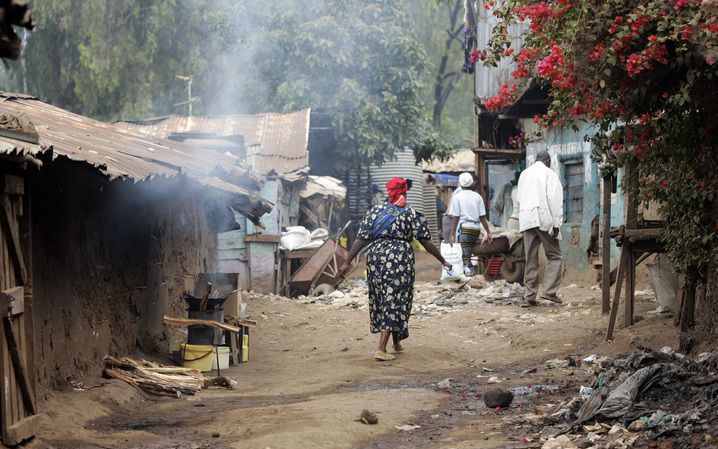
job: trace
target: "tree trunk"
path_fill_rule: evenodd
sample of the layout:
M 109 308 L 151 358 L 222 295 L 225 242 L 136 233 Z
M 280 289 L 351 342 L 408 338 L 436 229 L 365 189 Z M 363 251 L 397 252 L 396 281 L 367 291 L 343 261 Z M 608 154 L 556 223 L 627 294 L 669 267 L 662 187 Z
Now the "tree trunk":
M 452 3 L 446 2 L 447 7 L 451 8 L 449 18 L 449 25 L 447 29 L 447 37 L 445 44 L 444 53 L 441 58 L 436 78 L 434 90 L 434 103 L 432 119 L 434 128 L 438 130 L 441 125 L 441 118 L 443 110 L 450 95 L 460 74 L 458 71 L 447 73 L 447 67 L 451 49 L 453 44 L 461 32 L 462 26 L 457 26 L 462 3 L 458 0 Z

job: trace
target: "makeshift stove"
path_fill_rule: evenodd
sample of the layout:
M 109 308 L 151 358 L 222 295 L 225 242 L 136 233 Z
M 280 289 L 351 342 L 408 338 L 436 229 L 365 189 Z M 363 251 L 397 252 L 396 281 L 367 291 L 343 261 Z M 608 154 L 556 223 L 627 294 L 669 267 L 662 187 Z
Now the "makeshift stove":
M 202 297 L 196 297 L 188 292 L 184 292 L 182 297 L 188 303 L 188 318 L 193 319 L 213 321 L 221 323 L 224 323 L 224 314 L 223 305 L 230 295 L 236 292 L 236 290 L 221 295 L 216 291 L 212 293 L 212 283 L 206 283 L 205 292 Z M 220 329 L 215 327 L 202 325 L 190 325 L 188 328 L 188 339 L 187 343 L 194 345 L 212 345 L 216 346 L 225 344 L 224 332 Z
M 237 274 L 223 273 L 201 273 L 192 293 L 185 291 L 181 296 L 187 304 L 187 318 L 165 316 L 163 322 L 168 326 L 187 327 L 187 343 L 181 344 L 176 356 L 183 365 L 192 367 L 205 371 L 211 369 L 223 369 L 229 366 L 248 361 L 248 346 L 249 326 L 257 325 L 255 321 L 240 317 L 243 309 L 239 294 Z M 207 367 L 210 359 L 214 359 L 211 368 Z

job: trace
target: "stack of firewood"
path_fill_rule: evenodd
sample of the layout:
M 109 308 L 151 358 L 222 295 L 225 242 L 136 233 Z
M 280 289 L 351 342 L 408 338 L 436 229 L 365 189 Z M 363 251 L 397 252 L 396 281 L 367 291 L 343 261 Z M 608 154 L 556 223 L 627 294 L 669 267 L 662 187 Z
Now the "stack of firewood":
M 237 382 L 225 376 L 215 377 L 204 377 L 199 370 L 191 368 L 165 366 L 144 360 L 135 360 L 126 357 L 118 359 L 107 355 L 104 359 L 105 365 L 103 375 L 109 378 L 120 379 L 152 395 L 179 397 L 183 395 L 194 395 L 201 389 L 216 386 L 232 389 L 236 388 Z

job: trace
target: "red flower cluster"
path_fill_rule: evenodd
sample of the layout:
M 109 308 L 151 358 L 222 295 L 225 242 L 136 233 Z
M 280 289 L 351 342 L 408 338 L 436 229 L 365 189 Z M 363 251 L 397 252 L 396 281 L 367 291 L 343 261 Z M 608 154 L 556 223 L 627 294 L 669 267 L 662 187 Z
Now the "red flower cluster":
M 671 0 L 671 2 L 674 6 L 675 9 L 680 11 L 680 10 L 684 9 L 688 6 L 689 2 L 689 0 Z
M 531 30 L 538 32 L 542 31 L 546 22 L 551 19 L 559 18 L 564 14 L 566 10 L 570 9 L 571 5 L 569 0 L 558 0 L 557 4 L 551 5 L 545 1 L 543 1 L 529 5 L 520 5 L 515 11 L 519 20 L 523 21 L 527 19 L 530 21 L 530 26 Z
M 687 25 L 682 31 L 680 36 L 681 40 L 689 40 L 691 37 L 694 29 L 691 25 Z
M 650 21 L 651 20 L 648 16 L 642 15 L 643 16 L 639 16 L 631 23 L 630 28 L 632 32 L 632 33 L 636 34 L 640 32 Z
M 623 16 L 616 16 L 614 19 L 613 23 L 609 29 L 609 33 L 614 34 L 617 32 L 618 28 L 623 22 L 624 19 Z
M 550 53 L 538 63 L 537 69 L 539 76 L 550 79 L 552 83 L 552 87 L 565 90 L 570 89 L 576 86 L 577 81 L 573 64 L 566 63 L 563 50 L 558 44 L 553 44 Z
M 499 93 L 495 96 L 485 101 L 485 105 L 488 111 L 492 111 L 498 108 L 503 107 L 508 107 L 513 103 L 515 94 L 518 86 L 514 85 L 505 84 L 500 87 Z
M 657 35 L 652 35 L 648 37 L 649 43 L 647 47 L 643 51 L 631 54 L 626 61 L 626 70 L 630 78 L 632 78 L 645 70 L 654 68 L 654 61 L 663 64 L 667 64 L 668 51 L 664 43 L 658 43 Z
M 532 70 L 529 65 L 535 61 L 539 55 L 539 49 L 528 49 L 524 48 L 526 49 L 521 49 L 516 57 L 516 61 L 517 65 L 512 73 L 512 77 L 516 79 L 520 79 L 527 78 Z
M 478 61 L 481 55 L 481 53 L 479 50 L 475 50 L 471 53 L 470 58 L 470 62 L 475 63 Z
M 589 55 L 589 61 L 592 62 L 597 62 L 603 56 L 604 50 L 604 45 L 601 43 L 599 43 L 595 45 L 594 49 Z

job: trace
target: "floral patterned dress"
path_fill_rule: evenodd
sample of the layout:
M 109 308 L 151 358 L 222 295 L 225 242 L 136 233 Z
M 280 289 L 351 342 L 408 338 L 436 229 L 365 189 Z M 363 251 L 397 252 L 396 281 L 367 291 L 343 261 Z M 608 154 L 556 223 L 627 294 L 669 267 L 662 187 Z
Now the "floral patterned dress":
M 384 331 L 399 332 L 399 339 L 408 338 L 408 321 L 412 307 L 414 276 L 414 253 L 411 244 L 413 239 L 431 239 L 427 220 L 423 215 L 409 206 L 402 208 L 387 203 L 375 206 L 368 211 L 359 228 L 357 238 L 368 241 L 371 246 L 367 258 L 367 264 L 370 310 L 370 327 L 372 334 Z

